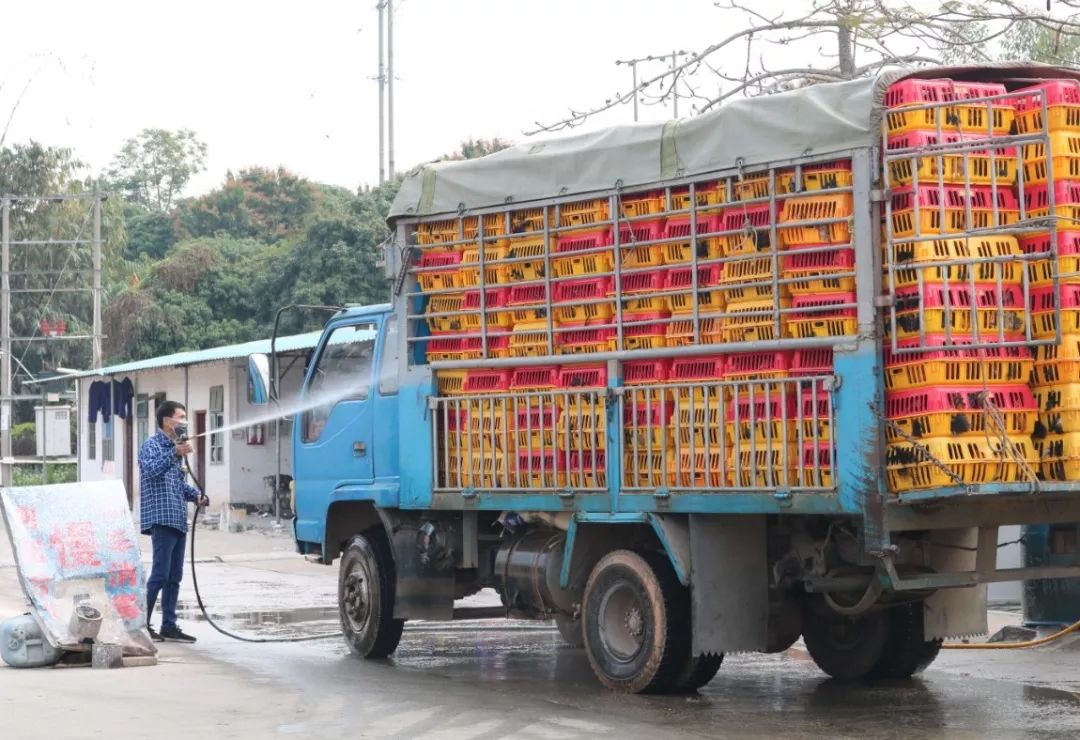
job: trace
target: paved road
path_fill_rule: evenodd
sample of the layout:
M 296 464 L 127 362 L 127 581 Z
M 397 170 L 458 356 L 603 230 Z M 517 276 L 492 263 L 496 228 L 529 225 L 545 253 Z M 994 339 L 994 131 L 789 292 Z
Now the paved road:
M 776 656 L 729 656 L 716 679 L 697 697 L 616 697 L 597 686 L 582 651 L 564 647 L 554 629 L 542 623 L 502 622 L 409 625 L 397 655 L 385 662 L 363 662 L 349 656 L 340 639 L 300 644 L 247 645 L 227 639 L 193 617 L 189 573 L 182 596 L 190 629 L 201 638 L 197 646 L 164 645 L 159 667 L 106 672 L 85 669 L 20 671 L 0 668 L 0 714 L 4 737 L 147 737 L 261 737 L 538 738 L 614 737 L 623 738 L 743 737 L 752 738 L 1072 738 L 1080 736 L 1080 672 L 1075 669 L 1077 651 L 997 652 L 948 653 L 920 680 L 853 687 L 827 680 L 800 649 Z M 335 570 L 284 557 L 278 552 L 199 565 L 203 595 L 230 628 L 257 635 L 312 634 L 337 628 L 334 612 Z M 13 569 L 0 567 L 0 619 L 12 611 Z

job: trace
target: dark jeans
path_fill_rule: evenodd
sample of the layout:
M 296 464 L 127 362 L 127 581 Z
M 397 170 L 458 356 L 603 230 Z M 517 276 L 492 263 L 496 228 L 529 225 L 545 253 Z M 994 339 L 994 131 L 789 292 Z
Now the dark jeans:
M 150 534 L 152 542 L 153 560 L 151 575 L 147 582 L 147 623 L 149 623 L 159 592 L 161 593 L 162 619 L 162 630 L 176 626 L 176 611 L 179 589 L 183 574 L 186 534 L 175 528 L 163 525 L 153 525 Z

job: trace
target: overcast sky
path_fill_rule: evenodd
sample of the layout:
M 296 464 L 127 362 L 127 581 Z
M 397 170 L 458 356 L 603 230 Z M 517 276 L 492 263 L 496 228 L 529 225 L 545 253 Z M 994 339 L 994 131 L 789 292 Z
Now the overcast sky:
M 311 0 L 307 3 L 228 0 L 171 2 L 103 0 L 97 3 L 52 1 L 5 4 L 0 60 L 0 129 L 28 79 L 31 83 L 16 113 L 7 139 L 73 147 L 94 170 L 106 166 L 123 141 L 145 127 L 192 128 L 209 146 L 208 170 L 193 183 L 191 194 L 219 184 L 227 169 L 281 165 L 310 178 L 352 188 L 377 181 L 377 15 L 374 1 Z M 614 59 L 698 48 L 730 32 L 736 20 L 706 0 L 395 0 L 396 158 L 400 170 L 453 150 L 467 136 L 519 139 L 535 120 L 556 120 L 570 105 L 586 107 L 630 85 L 630 69 L 614 66 Z M 590 125 L 632 121 L 628 105 Z M 672 111 L 645 108 L 642 120 L 669 118 Z

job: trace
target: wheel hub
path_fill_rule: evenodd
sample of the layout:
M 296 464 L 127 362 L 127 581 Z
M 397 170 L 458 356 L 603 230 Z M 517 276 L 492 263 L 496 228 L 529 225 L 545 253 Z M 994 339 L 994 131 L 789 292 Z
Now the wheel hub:
M 647 630 L 645 613 L 639 596 L 629 584 L 622 582 L 613 585 L 603 596 L 598 612 L 598 621 L 599 635 L 605 651 L 617 662 L 631 662 L 644 647 L 645 635 Z
M 636 605 L 628 610 L 625 616 L 625 623 L 627 631 L 632 637 L 640 638 L 644 632 L 644 619 L 640 609 Z
M 371 600 L 367 581 L 362 572 L 355 571 L 347 575 L 344 586 L 342 601 L 345 613 L 353 629 L 359 631 L 366 622 L 370 613 L 370 606 Z

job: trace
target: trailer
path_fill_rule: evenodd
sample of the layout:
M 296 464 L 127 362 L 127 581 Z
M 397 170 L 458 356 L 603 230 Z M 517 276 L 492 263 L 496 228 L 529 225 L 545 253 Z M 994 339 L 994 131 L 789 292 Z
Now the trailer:
M 351 651 L 369 659 L 393 654 L 408 619 L 445 620 L 491 615 L 491 610 L 455 609 L 455 601 L 486 587 L 498 590 L 507 617 L 555 620 L 567 642 L 583 646 L 600 683 L 619 692 L 693 691 L 715 676 L 727 651 L 785 651 L 801 637 L 817 666 L 836 678 L 907 677 L 931 663 L 945 639 L 986 632 L 986 583 L 1079 576 L 1080 561 L 1002 570 L 996 563 L 999 526 L 1080 523 L 1080 73 L 1033 65 L 920 69 L 740 101 L 693 119 L 621 127 L 526 144 L 473 161 L 426 165 L 407 175 L 391 210 L 385 269 L 393 284 L 393 304 L 343 309 L 330 319 L 308 370 L 293 439 L 296 545 L 311 561 L 339 564 L 340 619 Z M 264 397 L 273 364 L 252 358 L 252 398 Z

